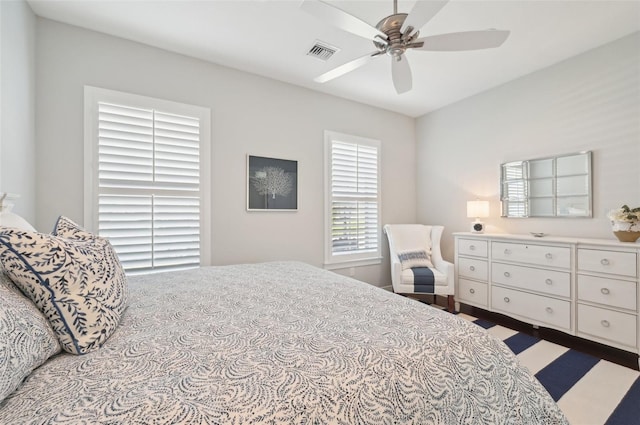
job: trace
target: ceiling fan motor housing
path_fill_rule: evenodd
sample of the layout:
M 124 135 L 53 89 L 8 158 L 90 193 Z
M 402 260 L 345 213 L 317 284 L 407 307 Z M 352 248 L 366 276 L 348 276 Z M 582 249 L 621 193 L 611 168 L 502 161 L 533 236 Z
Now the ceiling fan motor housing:
M 383 18 L 375 27 L 386 35 L 387 39 L 383 41 L 382 36 L 372 41 L 380 53 L 384 53 L 395 58 L 399 58 L 409 47 L 415 47 L 408 45 L 417 38 L 419 32 L 417 31 L 412 35 L 413 27 L 408 27 L 403 34 L 401 31 L 402 25 L 409 14 L 403 13 L 397 13 Z

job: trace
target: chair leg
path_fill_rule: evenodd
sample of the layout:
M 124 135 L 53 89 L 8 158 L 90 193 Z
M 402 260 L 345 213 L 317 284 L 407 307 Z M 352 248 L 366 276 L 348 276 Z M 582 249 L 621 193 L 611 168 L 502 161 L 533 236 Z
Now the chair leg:
M 448 310 L 450 313 L 454 313 L 455 311 L 455 305 L 454 296 L 452 295 L 448 295 Z

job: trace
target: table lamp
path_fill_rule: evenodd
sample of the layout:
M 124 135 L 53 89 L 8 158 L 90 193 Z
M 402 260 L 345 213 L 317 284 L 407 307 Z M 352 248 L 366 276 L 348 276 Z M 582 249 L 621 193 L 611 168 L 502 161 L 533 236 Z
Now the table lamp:
M 475 218 L 475 221 L 471 223 L 471 232 L 478 233 L 483 233 L 485 227 L 484 223 L 480 221 L 480 218 L 484 218 L 489 216 L 489 201 L 484 201 L 477 200 L 473 201 L 467 201 L 467 218 Z

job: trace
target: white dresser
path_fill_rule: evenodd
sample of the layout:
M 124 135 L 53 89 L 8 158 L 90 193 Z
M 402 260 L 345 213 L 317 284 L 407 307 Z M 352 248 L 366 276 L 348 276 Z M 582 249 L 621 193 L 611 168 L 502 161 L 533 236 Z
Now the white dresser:
M 456 302 L 504 314 L 534 325 L 551 328 L 628 351 L 640 353 L 638 303 L 638 287 L 640 244 L 601 239 L 588 239 L 546 236 L 541 238 L 525 235 L 454 233 L 455 243 Z

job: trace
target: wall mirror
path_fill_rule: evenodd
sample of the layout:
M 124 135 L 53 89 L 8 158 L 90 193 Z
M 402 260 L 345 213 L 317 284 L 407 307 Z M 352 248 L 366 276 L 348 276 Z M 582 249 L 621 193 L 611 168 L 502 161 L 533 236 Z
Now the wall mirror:
M 501 200 L 503 217 L 592 217 L 591 151 L 551 157 L 509 162 L 501 164 Z

